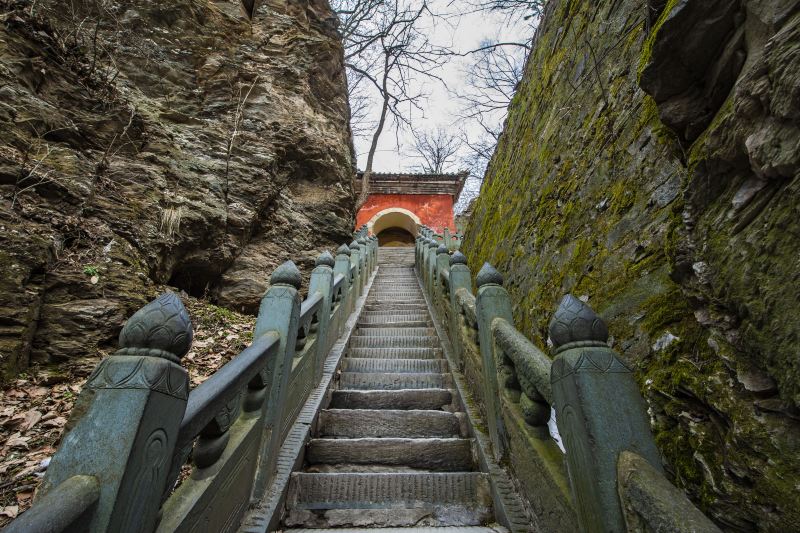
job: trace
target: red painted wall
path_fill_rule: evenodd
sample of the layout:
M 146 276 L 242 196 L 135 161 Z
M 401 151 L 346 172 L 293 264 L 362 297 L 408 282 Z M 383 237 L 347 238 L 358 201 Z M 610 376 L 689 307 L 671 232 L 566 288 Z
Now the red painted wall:
M 415 213 L 422 223 L 432 228 L 438 233 L 442 233 L 445 227 L 449 227 L 451 231 L 455 231 L 455 227 L 453 215 L 453 197 L 445 194 L 438 195 L 384 194 L 371 194 L 358 212 L 356 220 L 356 228 L 368 222 L 376 213 L 389 208 L 403 208 Z

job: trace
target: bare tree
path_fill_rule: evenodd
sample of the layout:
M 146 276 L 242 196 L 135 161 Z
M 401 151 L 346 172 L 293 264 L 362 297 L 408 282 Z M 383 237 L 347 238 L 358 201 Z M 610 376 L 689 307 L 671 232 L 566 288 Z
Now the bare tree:
M 461 139 L 440 127 L 433 130 L 417 132 L 409 156 L 419 161 L 415 168 L 419 171 L 434 174 L 438 174 L 448 171 L 455 162 L 462 144 Z
M 420 3 L 412 0 L 333 0 L 332 5 L 339 18 L 339 29 L 343 39 L 349 87 L 351 92 L 351 105 L 361 114 L 353 114 L 353 131 L 363 135 L 367 131 L 371 131 L 371 140 L 357 205 L 361 206 L 369 194 L 369 182 L 379 141 L 388 124 L 393 124 L 397 129 L 410 126 L 409 112 L 413 109 L 424 112 L 423 104 L 426 96 L 418 81 L 424 78 L 441 80 L 435 72 L 449 57 L 431 42 L 427 32 L 421 29 L 422 23 L 435 18 L 425 1 Z M 366 98 L 364 90 L 368 87 L 378 98 L 377 120 L 373 121 L 357 98 Z M 358 97 L 352 98 L 354 91 Z

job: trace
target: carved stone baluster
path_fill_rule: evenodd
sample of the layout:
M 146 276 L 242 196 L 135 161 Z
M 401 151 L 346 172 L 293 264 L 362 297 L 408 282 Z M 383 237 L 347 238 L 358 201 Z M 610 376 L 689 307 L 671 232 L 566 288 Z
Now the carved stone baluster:
M 200 433 L 192 455 L 195 466 L 200 469 L 211 467 L 222 455 L 230 438 L 229 429 L 239 416 L 241 405 L 241 395 L 237 395 L 230 401 Z
M 267 400 L 262 407 L 262 416 L 264 420 L 264 432 L 261 448 L 261 454 L 253 494 L 255 498 L 262 498 L 274 473 L 280 442 L 280 426 L 286 402 L 288 380 L 291 370 L 297 336 L 301 303 L 298 291 L 301 285 L 301 274 L 293 262 L 287 261 L 275 270 L 270 279 L 270 287 L 262 300 L 254 333 L 254 339 L 270 331 L 276 331 L 280 337 L 280 346 L 276 357 L 271 358 L 262 372 L 264 382 L 269 385 Z
M 349 246 L 350 250 L 350 255 L 351 265 L 355 265 L 355 274 L 351 280 L 351 285 L 353 293 L 352 296 L 353 309 L 356 301 L 363 294 L 362 271 L 362 261 L 360 249 L 357 242 L 353 241 Z
M 441 275 L 445 270 L 449 269 L 449 260 L 450 258 L 448 248 L 442 244 L 436 249 L 435 274 L 435 282 L 432 286 L 437 290 L 434 292 L 441 292 L 442 296 L 446 297 L 445 288 Z M 436 298 L 435 294 L 432 298 Z
M 340 323 L 336 325 L 338 329 L 337 336 L 341 333 L 352 306 L 350 284 L 350 250 L 348 246 L 343 244 L 337 249 L 336 256 L 336 260 L 334 268 L 334 275 L 341 274 L 343 278 L 341 289 L 341 300 L 340 305 L 342 306 L 340 314 Z
M 96 532 L 112 531 L 119 532 L 151 531 L 155 528 L 162 496 L 165 492 L 174 450 L 189 391 L 189 382 L 186 370 L 180 366 L 180 359 L 188 352 L 192 339 L 192 328 L 188 314 L 176 294 L 164 293 L 141 309 L 129 319 L 120 334 L 118 350 L 100 363 L 86 383 L 71 415 L 69 430 L 52 460 L 36 499 L 40 498 L 74 475 L 94 476 L 102 489 L 96 508 L 81 526 L 83 531 Z
M 660 457 L 652 437 L 644 402 L 630 370 L 607 345 L 608 331 L 604 323 L 588 305 L 568 294 L 562 300 L 549 326 L 549 333 L 555 357 L 551 371 L 551 380 L 558 428 L 564 442 L 570 482 L 581 529 L 586 532 L 621 532 L 626 530 L 617 490 L 617 462 L 620 452 L 627 450 L 639 454 L 661 473 Z
M 309 286 L 309 294 L 322 293 L 323 301 L 317 314 L 321 318 L 318 322 L 315 361 L 314 383 L 318 383 L 321 378 L 325 358 L 336 337 L 331 330 L 329 322 L 332 305 L 333 282 L 335 261 L 330 252 L 326 251 L 315 260 L 316 268 L 312 271 Z
M 426 290 L 431 299 L 434 294 L 434 289 L 436 282 L 435 277 L 436 251 L 439 245 L 434 239 L 429 239 L 428 250 L 426 270 L 427 271 L 426 286 Z
M 360 257 L 361 281 L 362 291 L 362 295 L 369 277 L 371 271 L 368 264 L 369 259 L 368 252 L 366 244 L 366 240 L 364 238 L 360 238 L 356 241 L 359 247 Z
M 459 369 L 463 369 L 463 363 L 464 349 L 461 340 L 462 336 L 458 334 L 460 327 L 461 314 L 457 296 L 459 289 L 463 289 L 471 293 L 471 276 L 470 271 L 466 264 L 468 260 L 461 252 L 457 251 L 449 258 L 450 268 L 450 301 L 451 311 L 450 316 L 451 326 L 450 324 L 451 338 L 453 339 L 454 359 Z
M 502 318 L 513 324 L 512 310 L 509 296 L 506 290 L 502 287 L 503 279 L 499 272 L 486 262 L 476 277 L 476 282 L 478 289 L 475 306 L 478 324 L 478 335 L 483 366 L 484 398 L 486 404 L 487 420 L 495 457 L 499 460 L 505 452 L 505 438 L 502 418 L 498 382 L 507 378 L 499 372 L 499 361 L 496 360 L 495 347 L 491 325 L 494 318 Z

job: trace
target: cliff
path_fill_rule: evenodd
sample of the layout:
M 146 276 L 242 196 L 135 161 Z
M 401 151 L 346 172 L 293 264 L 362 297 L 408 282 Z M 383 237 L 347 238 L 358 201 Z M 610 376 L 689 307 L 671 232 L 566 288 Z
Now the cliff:
M 48 363 L 92 353 L 95 348 L 112 344 L 124 319 L 152 296 L 154 284 L 166 284 L 238 311 L 255 312 L 273 266 L 290 257 L 303 259 L 301 267 L 311 267 L 319 250 L 349 238 L 355 204 L 350 183 L 353 168 L 342 50 L 326 0 L 263 1 L 251 22 L 238 1 L 203 0 L 108 2 L 92 0 L 66 1 L 0 0 L 0 270 L 0 368 L 8 376 L 34 362 Z
M 800 127 L 800 15 L 797 1 L 622 0 L 589 2 L 558 0 L 549 3 L 496 152 L 490 164 L 462 245 L 474 274 L 486 260 L 501 270 L 513 299 L 516 325 L 544 348 L 548 322 L 562 294 L 570 292 L 587 301 L 608 321 L 613 345 L 633 368 L 649 405 L 653 430 L 671 479 L 726 531 L 791 531 L 800 527 L 797 485 L 800 474 L 800 361 L 797 357 L 800 317 L 795 310 L 800 296 L 800 216 Z

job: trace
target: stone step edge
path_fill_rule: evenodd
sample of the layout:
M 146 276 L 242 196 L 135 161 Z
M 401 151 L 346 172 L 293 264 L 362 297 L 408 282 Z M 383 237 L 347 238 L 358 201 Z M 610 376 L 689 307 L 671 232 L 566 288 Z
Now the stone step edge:
M 492 496 L 495 519 L 514 533 L 537 533 L 542 531 L 536 516 L 530 508 L 521 501 L 513 481 L 508 473 L 494 458 L 488 434 L 485 430 L 486 422 L 474 404 L 464 401 L 468 395 L 468 388 L 465 376 L 458 371 L 454 363 L 452 344 L 437 311 L 428 301 L 427 295 L 424 296 L 445 357 L 450 363 L 450 375 L 454 393 L 454 401 L 465 415 L 470 434 L 474 439 L 473 449 L 481 472 L 488 473 Z
M 277 464 L 277 471 L 271 484 L 261 501 L 253 502 L 242 518 L 238 531 L 242 533 L 267 533 L 275 530 L 281 518 L 280 514 L 289 491 L 292 471 L 301 466 L 306 443 L 310 440 L 313 423 L 322 406 L 328 401 L 335 386 L 335 377 L 341 361 L 349 346 L 349 340 L 355 331 L 358 317 L 366 304 L 366 294 L 357 300 L 353 313 L 347 318 L 343 332 L 331 348 L 325 359 L 322 378 L 316 388 L 312 390 L 297 419 L 293 424 L 278 453 Z M 364 288 L 367 293 L 378 275 L 374 272 Z

